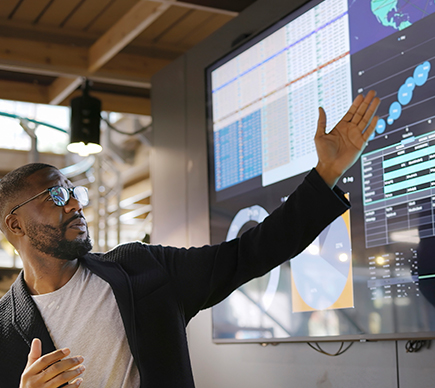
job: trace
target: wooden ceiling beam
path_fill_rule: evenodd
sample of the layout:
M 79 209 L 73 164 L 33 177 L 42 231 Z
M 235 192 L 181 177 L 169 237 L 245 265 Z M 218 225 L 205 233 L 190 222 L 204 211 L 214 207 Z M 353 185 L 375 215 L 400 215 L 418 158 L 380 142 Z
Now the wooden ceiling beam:
M 127 86 L 132 87 L 148 89 L 151 88 L 151 84 L 148 80 L 143 80 L 143 77 L 136 77 L 129 74 L 128 76 L 114 72 L 105 72 L 103 75 L 100 71 L 93 74 L 89 74 L 83 73 L 89 80 L 106 84 L 113 85 Z M 52 68 L 50 69 L 43 69 L 30 66 L 13 64 L 5 64 L 0 62 L 0 70 L 22 73 L 55 77 L 59 77 L 63 76 L 67 78 L 74 78 L 80 74 L 78 73 L 74 74 L 70 73 L 61 72 L 57 69 Z
M 48 100 L 47 87 L 35 84 L 3 80 L 0 80 L 0 99 L 4 99 L 29 102 L 40 104 L 47 104 Z
M 56 105 L 60 103 L 64 100 L 79 87 L 82 82 L 83 78 L 81 77 L 72 78 L 64 77 L 58 77 L 48 88 L 48 94 L 49 104 Z
M 150 6 L 150 2 L 146 0 L 142 0 L 137 3 L 111 28 L 89 48 L 88 55 L 89 64 L 86 72 L 93 73 L 101 68 L 113 58 L 133 40 L 146 28 L 150 25 L 167 10 L 171 6 L 168 4 L 159 4 L 154 6 Z M 57 79 L 54 86 L 50 91 L 50 104 L 57 104 L 74 91 L 81 82 L 80 78 L 73 79 L 62 77 Z M 150 61 L 154 65 L 156 60 Z M 125 60 L 119 63 L 126 63 Z
M 28 83 L 12 81 L 0 80 L 0 99 L 4 99 L 29 102 L 39 104 L 48 104 L 50 99 L 49 94 L 50 90 L 50 86 L 46 86 Z M 151 103 L 149 98 L 128 96 L 119 94 L 115 94 L 92 91 L 91 94 L 102 101 L 102 109 L 108 111 L 146 115 L 151 115 Z M 58 105 L 69 106 L 71 98 L 81 95 L 81 91 L 75 91 Z
M 146 115 L 151 116 L 151 101 L 149 98 L 141 97 L 137 97 L 93 91 L 91 90 L 91 95 L 101 100 L 102 104 L 102 110 L 112 112 L 129 113 L 133 114 Z M 66 99 L 59 105 L 69 106 L 71 98 L 83 95 L 81 91 L 77 90 Z
M 0 63 L 8 65 L 23 65 L 29 67 L 34 67 L 44 69 L 57 69 L 57 71 L 65 73 L 74 73 L 78 71 L 82 71 L 87 69 L 88 57 L 86 48 L 47 42 L 33 41 L 8 37 L 0 37 Z
M 88 49 L 81 47 L 20 39 L 0 37 L 0 69 L 12 71 L 59 76 L 74 78 L 78 76 L 90 78 L 94 75 L 102 79 L 106 78 L 116 80 L 144 83 L 149 82 L 154 72 L 170 63 L 170 59 L 162 59 L 150 58 L 145 55 L 140 55 L 120 53 L 103 67 L 93 73 L 88 70 Z M 116 72 L 119 65 L 120 71 Z
M 149 0 L 140 0 L 111 28 L 96 42 L 89 48 L 89 64 L 88 71 L 93 72 L 100 68 L 116 55 L 149 26 L 169 8 L 171 4 L 161 4 L 150 6 Z
M 169 0 L 148 0 L 148 1 L 160 3 L 165 4 L 169 4 L 173 6 L 191 9 L 200 10 L 212 13 L 226 15 L 234 17 L 238 16 L 238 12 L 231 11 L 223 9 L 205 6 L 200 5 L 196 4 L 183 2 L 179 1 Z
M 220 9 L 172 0 L 140 0 L 103 35 L 95 41 L 95 35 L 57 30 L 50 33 L 50 28 L 36 26 L 26 27 L 34 32 L 29 34 L 20 29 L 26 24 L 14 23 L 4 27 L 4 34 L 0 34 L 0 69 L 28 73 L 43 74 L 58 78 L 49 86 L 41 87 L 37 85 L 32 88 L 29 99 L 43 103 L 58 104 L 63 103 L 78 87 L 84 78 L 101 82 L 145 88 L 149 88 L 151 76 L 169 63 L 184 50 L 179 47 L 160 48 L 153 42 L 141 42 L 139 54 L 131 54 L 131 46 L 127 52 L 120 52 L 125 48 L 149 26 L 155 22 L 166 10 L 173 6 L 198 10 L 235 17 L 238 13 Z M 103 109 L 111 110 L 116 99 L 106 96 L 108 107 Z M 146 102 L 144 108 L 133 108 L 143 114 L 150 114 Z M 161 50 L 174 54 L 161 58 L 155 58 Z M 72 34 L 66 41 L 57 37 L 57 32 L 65 35 Z M 149 99 L 131 96 L 133 107 L 136 101 Z M 17 89 L 15 95 L 21 95 L 22 82 Z M 142 55 L 148 48 L 150 53 L 149 57 Z M 28 41 L 26 36 L 32 36 L 36 40 Z M 19 33 L 8 31 L 15 28 Z M 24 84 L 27 89 L 30 84 Z

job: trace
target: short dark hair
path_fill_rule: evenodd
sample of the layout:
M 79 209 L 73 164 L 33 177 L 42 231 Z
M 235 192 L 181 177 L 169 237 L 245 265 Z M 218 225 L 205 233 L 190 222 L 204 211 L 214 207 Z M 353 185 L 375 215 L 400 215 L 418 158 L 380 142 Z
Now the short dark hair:
M 20 167 L 6 174 L 0 181 L 0 215 L 1 219 L 0 224 L 0 229 L 4 232 L 4 220 L 9 210 L 10 212 L 10 205 L 19 195 L 23 189 L 28 187 L 26 184 L 29 176 L 42 169 L 47 168 L 51 168 L 58 169 L 52 165 L 41 163 L 31 163 Z

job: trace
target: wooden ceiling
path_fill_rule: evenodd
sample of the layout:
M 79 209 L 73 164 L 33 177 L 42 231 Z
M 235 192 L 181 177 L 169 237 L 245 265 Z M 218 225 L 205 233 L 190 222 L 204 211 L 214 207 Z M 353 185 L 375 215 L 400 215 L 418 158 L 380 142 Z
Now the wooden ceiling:
M 6 99 L 47 104 L 68 105 L 71 98 L 80 94 L 79 88 L 85 77 L 92 82 L 91 95 L 101 99 L 104 110 L 150 115 L 150 100 L 151 76 L 232 19 L 255 0 L 190 0 L 186 1 L 162 0 L 0 0 L 0 99 Z

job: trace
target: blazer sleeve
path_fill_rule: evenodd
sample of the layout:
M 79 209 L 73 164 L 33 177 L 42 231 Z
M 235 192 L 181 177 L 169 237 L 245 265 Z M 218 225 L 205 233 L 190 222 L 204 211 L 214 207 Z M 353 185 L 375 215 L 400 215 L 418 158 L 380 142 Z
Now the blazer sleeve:
M 159 258 L 169 275 L 176 295 L 184 311 L 186 320 L 190 320 L 199 310 L 210 307 L 220 302 L 241 285 L 252 279 L 263 275 L 275 267 L 303 251 L 318 235 L 323 229 L 351 206 L 341 190 L 336 187 L 331 191 L 314 168 L 306 177 L 299 187 L 290 195 L 286 202 L 269 215 L 264 221 L 246 232 L 239 238 L 216 245 L 197 248 L 181 249 L 168 247 L 150 246 L 154 256 Z

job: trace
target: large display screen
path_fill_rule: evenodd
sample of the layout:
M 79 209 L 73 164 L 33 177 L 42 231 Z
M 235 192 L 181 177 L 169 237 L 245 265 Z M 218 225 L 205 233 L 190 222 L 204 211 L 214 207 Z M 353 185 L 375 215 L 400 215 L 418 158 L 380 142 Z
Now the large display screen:
M 347 193 L 353 208 L 336 220 L 301 254 L 263 277 L 247 283 L 213 309 L 213 339 L 217 342 L 254 342 L 358 340 L 408 338 L 435 338 L 435 70 L 434 1 L 325 0 L 307 3 L 209 67 L 207 71 L 209 134 L 209 175 L 211 242 L 216 243 L 234 238 L 258 223 L 283 202 L 316 164 L 317 158 L 313 138 L 316 131 L 319 105 L 326 109 L 329 131 L 344 114 L 357 94 L 375 89 L 382 102 L 378 112 L 380 117 L 375 132 L 361 158 L 342 178 L 338 185 Z

